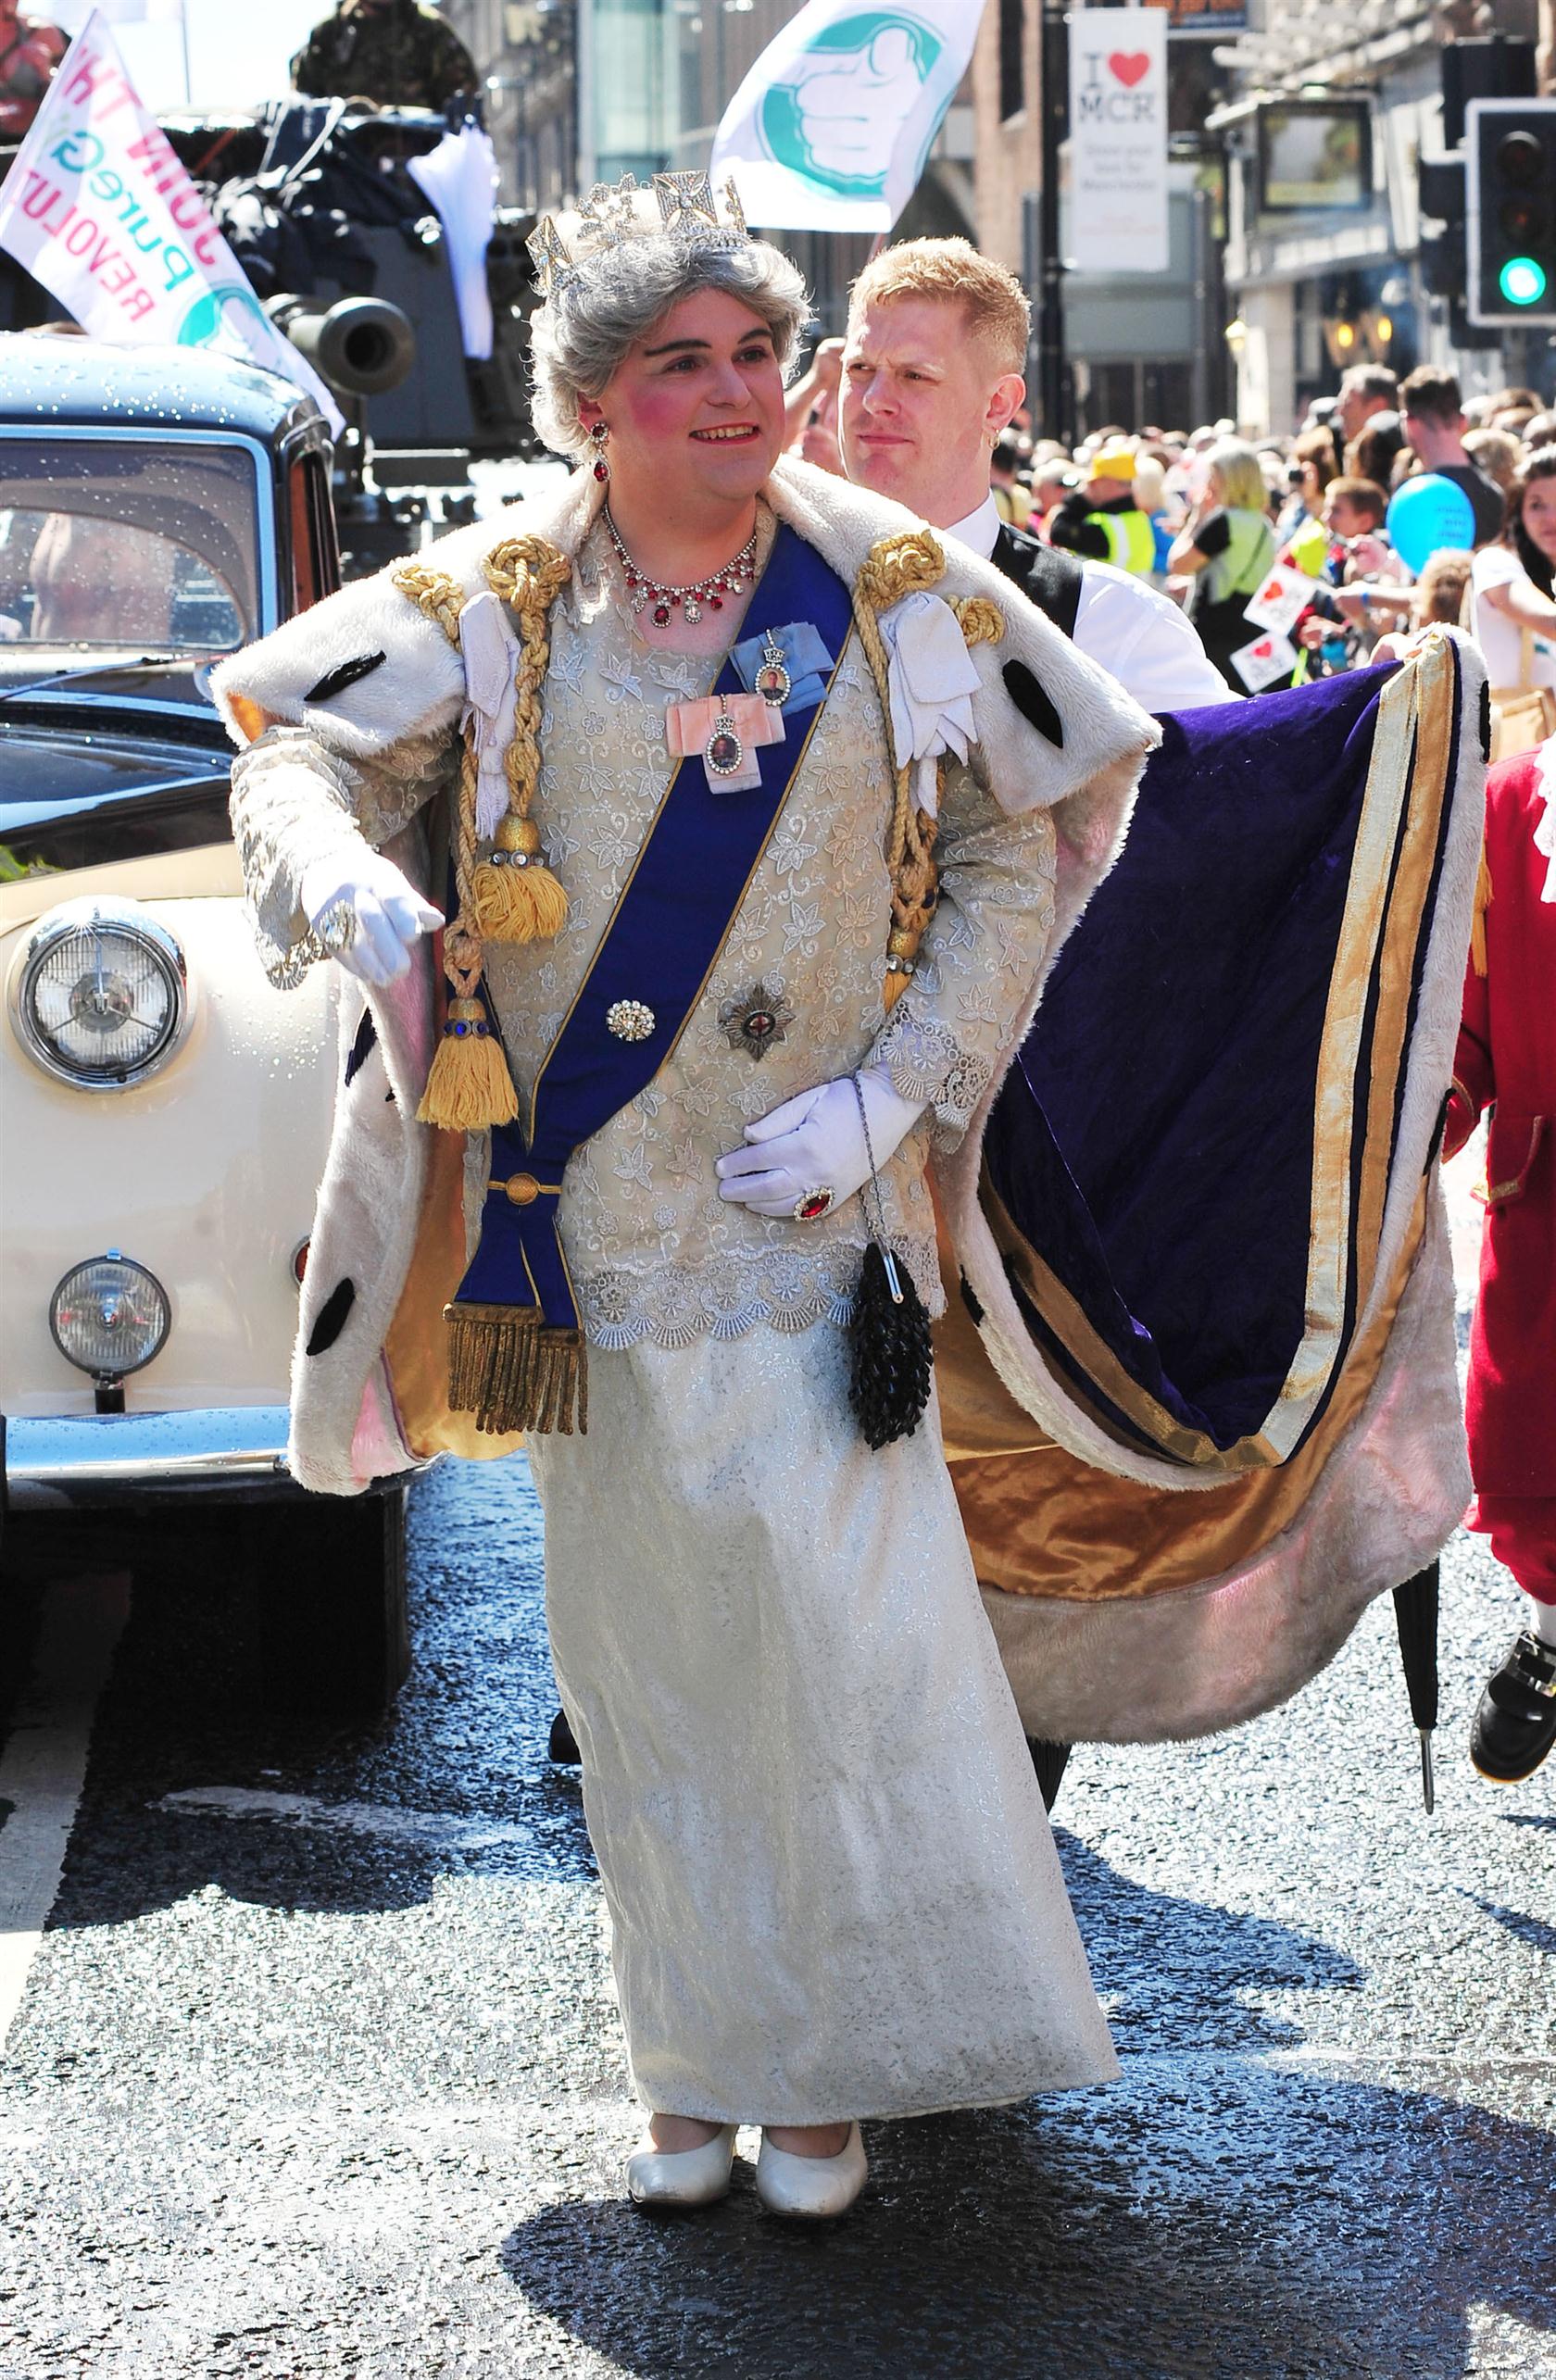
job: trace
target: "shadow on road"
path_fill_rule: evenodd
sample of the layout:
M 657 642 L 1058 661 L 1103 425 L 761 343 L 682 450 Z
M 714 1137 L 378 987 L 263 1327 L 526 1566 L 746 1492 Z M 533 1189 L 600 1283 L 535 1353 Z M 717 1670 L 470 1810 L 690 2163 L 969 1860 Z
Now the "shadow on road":
M 554 2206 L 516 2228 L 503 2244 L 504 2267 L 527 2301 L 636 2380 L 772 2380 L 1056 2374 L 1067 2380 L 1396 2380 L 1556 2368 L 1485 2356 L 1476 2339 L 1500 2313 L 1556 2338 L 1556 2318 L 1546 2286 L 1556 2146 L 1548 2133 L 1467 2105 L 1281 2060 L 1295 2028 L 1251 2012 L 1244 2002 L 1274 1988 L 1354 1989 L 1356 1965 L 1324 1944 L 1276 1923 L 1144 1890 L 1068 1839 L 1064 1859 L 1100 1986 L 1112 2002 L 1125 2076 L 1119 2086 L 1005 2110 L 868 2128 L 873 2186 L 850 2222 L 829 2235 L 797 2234 L 762 2215 L 743 2166 L 731 2199 L 699 2216 L 654 2220 L 614 2199 Z

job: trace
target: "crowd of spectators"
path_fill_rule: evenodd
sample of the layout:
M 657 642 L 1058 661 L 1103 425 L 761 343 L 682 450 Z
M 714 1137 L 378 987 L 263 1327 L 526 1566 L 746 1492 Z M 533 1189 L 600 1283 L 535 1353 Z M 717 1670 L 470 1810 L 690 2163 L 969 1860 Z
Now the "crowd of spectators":
M 1556 417 L 1530 389 L 1514 387 L 1465 402 L 1451 373 L 1423 366 L 1401 382 L 1383 366 L 1359 365 L 1344 374 L 1336 395 L 1314 404 L 1295 437 L 1248 442 L 1226 420 L 1188 432 L 1107 423 L 1071 450 L 1014 425 L 994 447 L 991 479 L 1000 513 L 1018 527 L 1097 559 L 1142 570 L 1189 610 L 1213 659 L 1240 693 L 1306 681 L 1389 656 L 1414 629 L 1436 620 L 1462 625 L 1481 642 L 1498 692 L 1556 684 Z M 1311 599 L 1287 631 L 1295 657 L 1288 670 L 1254 687 L 1236 662 L 1261 636 L 1246 609 L 1279 563 L 1312 582 Z M 1443 517 L 1461 523 L 1455 540 L 1421 552 L 1419 525 L 1409 560 L 1390 530 L 1391 506 L 1406 483 L 1425 474 L 1449 483 L 1463 500 Z M 1130 527 L 1142 514 L 1150 529 L 1148 548 Z M 811 435 L 812 449 L 825 443 L 825 421 Z

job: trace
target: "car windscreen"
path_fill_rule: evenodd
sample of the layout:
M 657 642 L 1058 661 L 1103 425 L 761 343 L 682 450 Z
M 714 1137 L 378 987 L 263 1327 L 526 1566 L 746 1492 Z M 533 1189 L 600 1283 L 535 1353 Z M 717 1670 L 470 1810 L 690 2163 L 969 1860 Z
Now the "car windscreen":
M 22 436 L 0 438 L 0 682 L 42 658 L 68 669 L 71 654 L 213 654 L 234 649 L 258 633 L 259 524 L 254 460 L 245 447 L 164 436 L 143 441 Z

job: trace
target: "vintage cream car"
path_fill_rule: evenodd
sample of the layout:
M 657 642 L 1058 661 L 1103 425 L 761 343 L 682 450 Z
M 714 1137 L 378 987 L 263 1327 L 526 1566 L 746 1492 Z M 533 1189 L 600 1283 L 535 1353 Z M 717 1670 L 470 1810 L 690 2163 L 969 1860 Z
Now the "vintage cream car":
M 0 1033 L 0 1384 L 6 1508 L 12 1513 L 231 1508 L 231 1560 L 263 1562 L 301 1654 L 303 1700 L 375 1705 L 391 1696 L 406 1669 L 403 1488 L 349 1502 L 305 1496 L 285 1474 L 286 1402 L 298 1283 L 327 1137 L 336 1045 L 329 969 L 284 995 L 270 987 L 254 951 L 227 815 L 229 745 L 203 687 L 206 665 L 328 593 L 338 579 L 328 428 L 313 402 L 260 370 L 195 352 L 110 349 L 78 337 L 0 335 L 0 970 L 7 1012 Z

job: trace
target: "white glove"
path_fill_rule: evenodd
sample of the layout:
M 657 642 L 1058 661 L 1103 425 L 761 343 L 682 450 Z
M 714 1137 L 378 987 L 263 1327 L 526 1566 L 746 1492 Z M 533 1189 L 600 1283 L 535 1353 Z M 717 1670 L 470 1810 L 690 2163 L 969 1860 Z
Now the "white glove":
M 381 988 L 408 971 L 410 947 L 419 936 L 444 924 L 442 913 L 429 904 L 393 862 L 366 847 L 339 853 L 310 863 L 303 870 L 298 889 L 299 905 L 335 958 L 350 974 Z M 347 927 L 345 940 L 339 939 L 341 925 Z
M 745 1129 L 745 1146 L 716 1160 L 721 1200 L 742 1204 L 765 1216 L 800 1220 L 796 1209 L 817 1194 L 830 1192 L 833 1209 L 859 1191 L 872 1170 L 853 1078 L 846 1076 L 796 1096 Z M 877 1171 L 884 1168 L 928 1103 L 905 1099 L 894 1089 L 886 1068 L 877 1066 L 861 1071 L 860 1077 Z
M 915 765 L 915 799 L 932 818 L 938 811 L 937 757 L 948 752 L 963 762 L 978 738 L 972 700 L 981 688 L 978 671 L 967 649 L 960 624 L 947 603 L 922 591 L 910 595 L 881 615 L 880 627 L 889 655 L 888 687 L 894 745 L 898 766 Z

